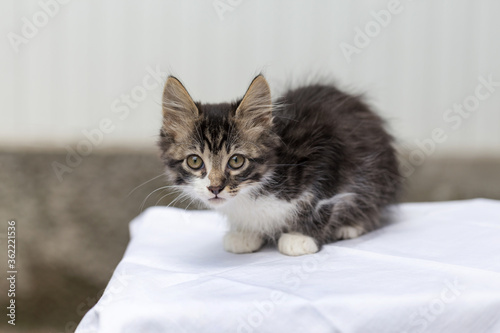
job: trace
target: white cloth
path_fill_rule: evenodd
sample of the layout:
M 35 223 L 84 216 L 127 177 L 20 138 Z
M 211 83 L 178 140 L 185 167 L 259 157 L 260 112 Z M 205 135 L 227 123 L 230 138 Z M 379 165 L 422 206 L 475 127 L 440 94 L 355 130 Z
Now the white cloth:
M 226 229 L 223 218 L 211 211 L 186 211 L 173 208 L 151 207 L 131 223 L 131 241 L 102 298 L 85 316 L 76 332 L 132 332 L 301 332 L 500 332 L 500 201 L 479 199 L 467 201 L 401 204 L 396 214 L 396 223 L 352 240 L 341 241 L 327 245 L 317 254 L 298 257 L 284 256 L 271 246 L 256 253 L 238 255 L 225 252 L 222 247 L 222 238 Z

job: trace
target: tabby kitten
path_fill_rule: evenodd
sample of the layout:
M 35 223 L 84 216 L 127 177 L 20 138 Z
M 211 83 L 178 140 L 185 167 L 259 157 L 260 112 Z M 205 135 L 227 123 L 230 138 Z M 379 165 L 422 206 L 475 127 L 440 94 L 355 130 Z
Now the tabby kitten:
M 289 91 L 273 104 L 269 87 L 264 77 L 260 74 L 252 82 L 243 98 L 233 103 L 205 104 L 194 102 L 182 84 L 174 77 L 169 77 L 164 88 L 163 101 L 163 122 L 159 143 L 168 178 L 188 195 L 215 209 L 227 217 L 230 228 L 223 241 L 225 250 L 235 253 L 247 253 L 259 250 L 266 241 L 276 241 L 280 253 L 293 256 L 316 253 L 324 243 L 357 237 L 380 226 L 382 213 L 387 204 L 394 203 L 401 183 L 391 137 L 383 128 L 383 121 L 356 97 L 348 95 L 329 85 L 312 85 Z

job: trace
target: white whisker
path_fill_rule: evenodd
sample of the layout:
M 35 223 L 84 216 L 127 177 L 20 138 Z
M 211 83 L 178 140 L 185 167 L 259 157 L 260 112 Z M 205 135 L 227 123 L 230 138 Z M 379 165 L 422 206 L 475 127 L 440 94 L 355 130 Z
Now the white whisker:
M 128 197 L 136 190 L 140 187 L 162 176 L 164 176 L 164 173 L 159 174 L 161 175 L 156 176 L 145 182 L 136 187 L 131 191 L 130 192 L 127 196 Z

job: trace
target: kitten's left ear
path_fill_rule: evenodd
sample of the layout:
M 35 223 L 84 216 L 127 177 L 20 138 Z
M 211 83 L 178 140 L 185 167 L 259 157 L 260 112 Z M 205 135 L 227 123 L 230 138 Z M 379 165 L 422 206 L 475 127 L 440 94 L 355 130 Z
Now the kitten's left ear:
M 168 78 L 164 88 L 163 99 L 163 131 L 178 140 L 183 140 L 191 134 L 196 120 L 199 116 L 199 111 L 186 89 L 177 78 L 171 76 Z
M 198 116 L 198 109 L 187 91 L 180 81 L 176 77 L 170 76 L 167 80 L 164 88 L 163 97 L 163 115 L 166 116 L 172 113 L 182 113 L 182 116 L 187 117 L 194 117 Z
M 235 113 L 236 120 L 237 119 L 243 120 L 247 127 L 268 126 L 272 126 L 272 104 L 270 88 L 264 76 L 258 75 L 252 82 L 249 87 Z

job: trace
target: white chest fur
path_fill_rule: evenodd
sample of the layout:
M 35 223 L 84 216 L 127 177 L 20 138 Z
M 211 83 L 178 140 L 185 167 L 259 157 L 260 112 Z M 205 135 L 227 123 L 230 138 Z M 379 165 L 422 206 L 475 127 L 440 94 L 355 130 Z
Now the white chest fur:
M 254 198 L 250 195 L 246 193 L 241 193 L 223 206 L 216 208 L 219 212 L 226 216 L 230 224 L 231 230 L 255 233 L 260 234 L 265 234 L 271 236 L 288 225 L 292 219 L 293 215 L 296 214 L 297 200 L 288 201 L 279 199 L 273 195 L 265 196 Z

